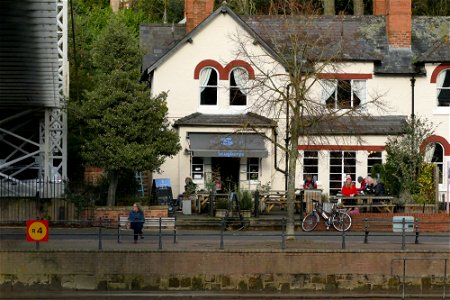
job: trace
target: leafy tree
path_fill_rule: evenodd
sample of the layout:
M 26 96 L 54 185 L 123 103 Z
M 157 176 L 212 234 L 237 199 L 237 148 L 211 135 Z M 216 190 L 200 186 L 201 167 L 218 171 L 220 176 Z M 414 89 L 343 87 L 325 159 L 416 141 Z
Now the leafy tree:
M 434 16 L 450 16 L 450 1 L 446 0 L 412 0 L 412 7 L 413 15 Z
M 333 128 L 339 128 L 349 130 L 357 127 L 357 122 L 369 117 L 367 107 L 384 111 L 386 106 L 374 90 L 371 98 L 357 106 L 347 106 L 342 102 L 325 103 L 318 92 L 322 90 L 321 85 L 326 83 L 319 80 L 319 74 L 333 72 L 339 72 L 341 59 L 339 45 L 329 35 L 332 31 L 325 27 L 320 34 L 311 35 L 309 29 L 316 25 L 314 21 L 319 11 L 312 1 L 300 6 L 295 5 L 294 1 L 288 1 L 282 11 L 283 15 L 278 18 L 268 17 L 267 22 L 253 23 L 254 28 L 257 32 L 271 48 L 272 53 L 262 53 L 254 48 L 254 38 L 245 34 L 236 34 L 235 41 L 238 45 L 236 56 L 243 56 L 256 69 L 255 80 L 251 81 L 249 88 L 256 99 L 250 110 L 277 120 L 280 127 L 286 129 L 286 134 L 283 141 L 278 141 L 275 137 L 264 135 L 278 148 L 286 155 L 287 166 L 283 172 L 287 178 L 287 222 L 286 231 L 289 238 L 294 239 L 294 213 L 297 167 L 300 163 L 298 147 L 299 143 L 314 145 L 329 143 L 326 130 L 320 130 L 332 123 Z M 362 139 L 356 132 L 351 138 L 360 143 Z M 248 127 L 263 135 L 258 128 L 254 128 L 251 124 L 243 124 Z M 284 33 L 280 36 L 278 28 L 283 28 Z M 344 143 L 346 140 L 340 140 L 336 143 Z M 276 59 L 275 66 L 270 64 Z
M 417 118 L 411 118 L 405 125 L 404 134 L 398 136 L 390 137 L 386 145 L 387 157 L 383 172 L 383 180 L 385 184 L 393 194 L 398 195 L 407 201 L 411 201 L 411 195 L 417 194 L 421 191 L 419 183 L 418 185 L 419 177 L 421 182 L 427 182 L 427 179 L 421 177 L 421 171 L 424 170 L 424 155 L 420 148 L 425 139 L 429 137 L 434 131 L 432 123 L 428 121 Z
M 84 142 L 82 149 L 82 156 L 87 163 L 104 168 L 108 175 L 109 184 L 107 205 L 114 205 L 119 174 L 126 170 L 141 171 L 145 170 L 158 171 L 166 156 L 175 155 L 180 149 L 177 133 L 169 129 L 167 117 L 166 94 L 161 94 L 151 98 L 148 88 L 143 84 L 138 82 L 139 74 L 139 66 L 142 54 L 138 44 L 138 40 L 131 30 L 125 26 L 118 17 L 113 17 L 94 43 L 92 49 L 92 64 L 96 68 L 95 79 L 95 87 L 90 91 L 86 91 L 84 100 L 78 107 L 74 107 L 76 115 L 86 128 L 83 132 Z

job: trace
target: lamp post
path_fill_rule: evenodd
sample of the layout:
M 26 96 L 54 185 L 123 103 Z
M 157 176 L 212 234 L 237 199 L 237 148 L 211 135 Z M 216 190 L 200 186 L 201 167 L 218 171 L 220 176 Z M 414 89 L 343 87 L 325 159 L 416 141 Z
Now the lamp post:
M 411 79 L 410 78 L 411 84 L 411 118 L 414 122 L 415 114 L 414 102 L 415 94 L 415 84 L 416 80 L 415 77 L 415 73 L 413 73 Z M 414 126 L 414 123 L 413 124 Z

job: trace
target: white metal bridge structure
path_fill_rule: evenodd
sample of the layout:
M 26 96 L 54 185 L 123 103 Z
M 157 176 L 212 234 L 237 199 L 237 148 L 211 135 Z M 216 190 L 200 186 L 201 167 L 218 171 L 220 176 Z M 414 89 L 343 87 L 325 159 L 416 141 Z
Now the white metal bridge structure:
M 62 183 L 62 179 L 67 178 L 67 124 L 65 108 L 65 101 L 68 97 L 69 85 L 68 42 L 68 8 L 67 0 L 0 0 L 0 197 L 5 196 L 14 196 L 14 189 L 5 187 L 12 185 L 18 186 L 27 184 L 31 188 L 29 182 L 45 182 Z M 8 182 L 8 186 L 2 183 Z

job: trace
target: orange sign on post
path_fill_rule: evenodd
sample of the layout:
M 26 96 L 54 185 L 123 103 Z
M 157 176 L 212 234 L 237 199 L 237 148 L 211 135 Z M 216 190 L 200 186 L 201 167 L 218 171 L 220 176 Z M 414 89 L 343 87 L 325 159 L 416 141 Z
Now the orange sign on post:
M 47 242 L 48 240 L 48 220 L 27 220 L 26 223 L 27 229 L 26 236 L 26 240 L 30 242 Z

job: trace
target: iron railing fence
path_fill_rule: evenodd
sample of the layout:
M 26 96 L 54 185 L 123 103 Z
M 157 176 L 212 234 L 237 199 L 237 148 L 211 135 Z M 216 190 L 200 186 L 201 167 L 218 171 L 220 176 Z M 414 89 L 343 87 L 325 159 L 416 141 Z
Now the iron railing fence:
M 414 221 L 415 230 L 411 231 L 409 226 L 404 219 L 400 222 L 400 230 L 386 231 L 368 231 L 367 227 L 357 231 L 321 231 L 303 232 L 300 228 L 291 235 L 286 234 L 286 219 L 279 219 L 279 226 L 269 226 L 280 230 L 250 230 L 247 226 L 242 227 L 240 221 L 234 224 L 227 223 L 225 219 L 219 220 L 209 219 L 207 229 L 188 229 L 175 225 L 175 229 L 167 230 L 161 224 L 152 230 L 145 230 L 148 237 L 157 237 L 159 248 L 163 249 L 164 239 L 168 237 L 176 244 L 185 237 L 205 239 L 211 242 L 216 241 L 220 249 L 225 249 L 227 240 L 239 241 L 244 246 L 249 241 L 245 237 L 267 240 L 278 241 L 279 249 L 284 250 L 290 247 L 286 242 L 289 238 L 300 239 L 314 239 L 335 242 L 339 242 L 341 249 L 346 249 L 349 244 L 358 245 L 370 244 L 384 237 L 386 241 L 399 247 L 395 250 L 407 250 L 407 245 L 413 244 L 430 245 L 439 244 L 445 246 L 441 248 L 450 251 L 448 232 L 419 232 L 422 226 L 442 224 L 442 222 Z M 55 232 L 49 231 L 50 235 L 57 236 L 59 240 L 73 240 L 73 237 L 78 237 L 84 240 L 95 239 L 104 239 L 120 241 L 120 236 L 127 237 L 133 236 L 132 230 L 120 228 L 118 220 L 101 219 L 81 221 L 77 220 L 69 221 L 57 221 L 49 222 L 49 227 L 59 229 Z M 10 222 L 0 222 L 0 236 L 3 240 L 13 237 L 17 238 L 26 234 L 26 224 L 30 220 L 17 222 L 12 227 Z M 386 220 L 376 220 L 371 223 L 379 222 L 385 224 Z M 199 226 L 206 225 L 203 220 Z M 274 220 L 266 220 L 272 224 Z M 450 227 L 450 222 L 445 223 Z M 395 227 L 395 222 L 391 225 Z M 102 250 L 100 246 L 98 250 Z
M 68 182 L 65 180 L 35 179 L 20 180 L 11 178 L 4 178 L 0 180 L 0 198 L 11 197 L 22 197 L 45 198 L 64 198 L 66 189 L 68 186 Z

